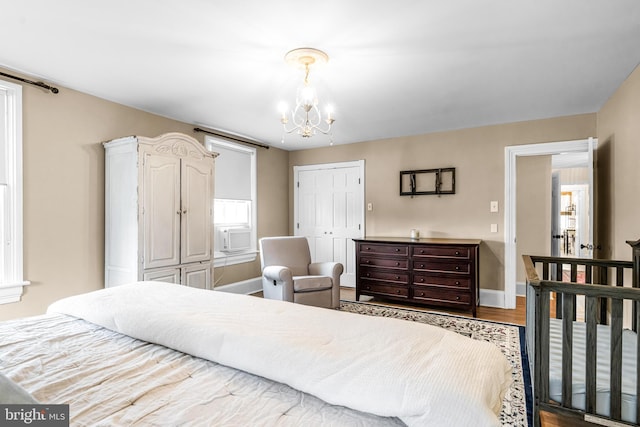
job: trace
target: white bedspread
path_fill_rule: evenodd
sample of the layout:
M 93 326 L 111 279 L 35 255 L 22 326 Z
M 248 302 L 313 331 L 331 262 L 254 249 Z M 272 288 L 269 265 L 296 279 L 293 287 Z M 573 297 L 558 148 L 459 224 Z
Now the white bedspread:
M 502 399 L 511 381 L 510 365 L 498 348 L 492 344 L 473 340 L 437 327 L 394 319 L 365 316 L 253 297 L 193 289 L 159 282 L 139 282 L 64 299 L 53 304 L 48 311 L 72 315 L 139 339 L 155 343 L 277 381 L 316 396 L 327 402 L 382 416 L 397 417 L 410 426 L 497 426 Z

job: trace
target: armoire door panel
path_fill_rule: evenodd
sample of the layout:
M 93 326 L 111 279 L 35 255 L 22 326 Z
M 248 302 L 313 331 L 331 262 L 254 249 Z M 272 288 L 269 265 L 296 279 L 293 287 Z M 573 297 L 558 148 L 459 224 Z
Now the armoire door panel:
M 209 289 L 211 280 L 211 264 L 197 264 L 183 267 L 182 274 L 181 283 L 186 286 L 203 289 Z
M 181 284 L 181 273 L 179 268 L 169 268 L 165 269 L 150 271 L 143 271 L 143 280 L 148 281 L 156 281 L 172 283 L 177 284 Z
M 187 263 L 211 260 L 211 240 L 210 236 L 212 224 L 211 217 L 211 198 L 206 196 L 212 194 L 213 167 L 211 162 L 184 158 L 182 162 L 181 194 L 182 200 L 182 224 L 181 263 Z
M 180 159 L 174 157 L 149 155 L 145 157 L 144 168 L 144 203 L 143 207 L 144 235 L 144 269 L 180 264 Z

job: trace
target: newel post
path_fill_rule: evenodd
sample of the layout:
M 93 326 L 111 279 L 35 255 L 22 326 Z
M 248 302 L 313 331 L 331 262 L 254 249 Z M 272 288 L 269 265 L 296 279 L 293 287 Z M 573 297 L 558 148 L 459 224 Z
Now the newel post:
M 633 276 L 632 281 L 632 287 L 636 288 L 640 288 L 640 240 L 635 241 L 627 241 L 626 243 L 630 245 L 632 248 Z
M 632 271 L 632 288 L 640 288 L 640 240 L 635 241 L 626 241 L 632 248 L 632 260 L 633 264 Z M 637 333 L 638 327 L 640 324 L 640 302 L 636 301 L 633 305 L 633 313 L 632 330 Z M 638 413 L 640 416 L 640 408 L 638 408 Z M 638 348 L 640 352 L 640 340 Z M 640 383 L 637 388 L 640 390 Z
M 627 241 L 626 243 L 632 247 L 632 260 L 633 264 L 632 279 L 632 287 L 636 288 L 640 288 L 640 240 L 635 241 Z M 640 324 L 640 301 L 635 301 L 633 305 L 633 321 L 632 328 L 636 333 Z M 640 372 L 636 372 L 636 396 L 640 396 Z M 636 406 L 636 420 L 640 420 L 640 401 L 637 397 Z M 637 364 L 640 364 L 640 339 L 637 343 L 636 354 Z

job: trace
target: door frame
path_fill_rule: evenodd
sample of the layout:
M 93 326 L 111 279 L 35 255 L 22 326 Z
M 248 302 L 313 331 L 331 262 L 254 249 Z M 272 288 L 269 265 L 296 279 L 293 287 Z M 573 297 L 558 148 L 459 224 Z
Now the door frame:
M 516 309 L 516 282 L 517 278 L 516 259 L 516 172 L 517 157 L 522 156 L 550 155 L 573 152 L 584 152 L 589 150 L 590 141 L 594 147 L 597 142 L 597 138 L 586 138 L 588 139 L 555 142 L 509 146 L 505 147 L 505 195 L 504 230 L 505 255 L 504 282 L 505 290 L 503 307 L 509 309 Z

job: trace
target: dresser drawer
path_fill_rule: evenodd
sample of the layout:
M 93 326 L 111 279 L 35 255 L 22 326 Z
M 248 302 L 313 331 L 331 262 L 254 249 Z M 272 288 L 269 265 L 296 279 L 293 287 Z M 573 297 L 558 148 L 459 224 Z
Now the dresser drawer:
M 471 259 L 471 248 L 467 247 L 438 246 L 437 246 L 413 246 L 413 257 L 435 257 L 448 258 Z
M 379 258 L 375 258 L 371 257 L 361 256 L 360 259 L 360 265 L 373 267 L 395 269 L 408 270 L 409 264 L 408 259 L 399 259 Z
M 405 287 L 380 284 L 371 282 L 362 278 L 361 293 L 365 294 L 370 295 L 374 294 L 382 296 L 390 296 L 404 298 L 408 298 L 409 292 L 409 287 L 403 286 Z
M 439 289 L 435 289 L 430 287 L 423 287 L 417 286 L 413 288 L 413 299 L 418 300 L 434 302 L 442 302 L 465 305 L 469 305 L 471 302 L 471 293 L 469 292 L 451 291 Z
M 402 256 L 407 257 L 409 254 L 409 247 L 405 245 L 394 245 L 363 243 L 359 243 L 359 253 L 362 255 L 370 254 L 385 255 L 387 256 L 392 255 Z
M 429 285 L 449 287 L 464 289 L 471 289 L 472 282 L 470 278 L 460 277 L 461 278 L 453 277 L 446 277 L 435 275 L 415 273 L 417 274 L 414 274 L 413 285 Z
M 408 273 L 400 272 L 391 272 L 380 270 L 375 268 L 361 267 L 360 270 L 360 278 L 367 280 L 374 280 L 392 282 L 407 285 L 409 281 L 409 277 Z
M 439 273 L 471 274 L 471 263 L 463 261 L 459 262 L 449 262 L 433 261 L 425 259 L 414 259 L 412 266 L 414 271 L 441 272 Z

